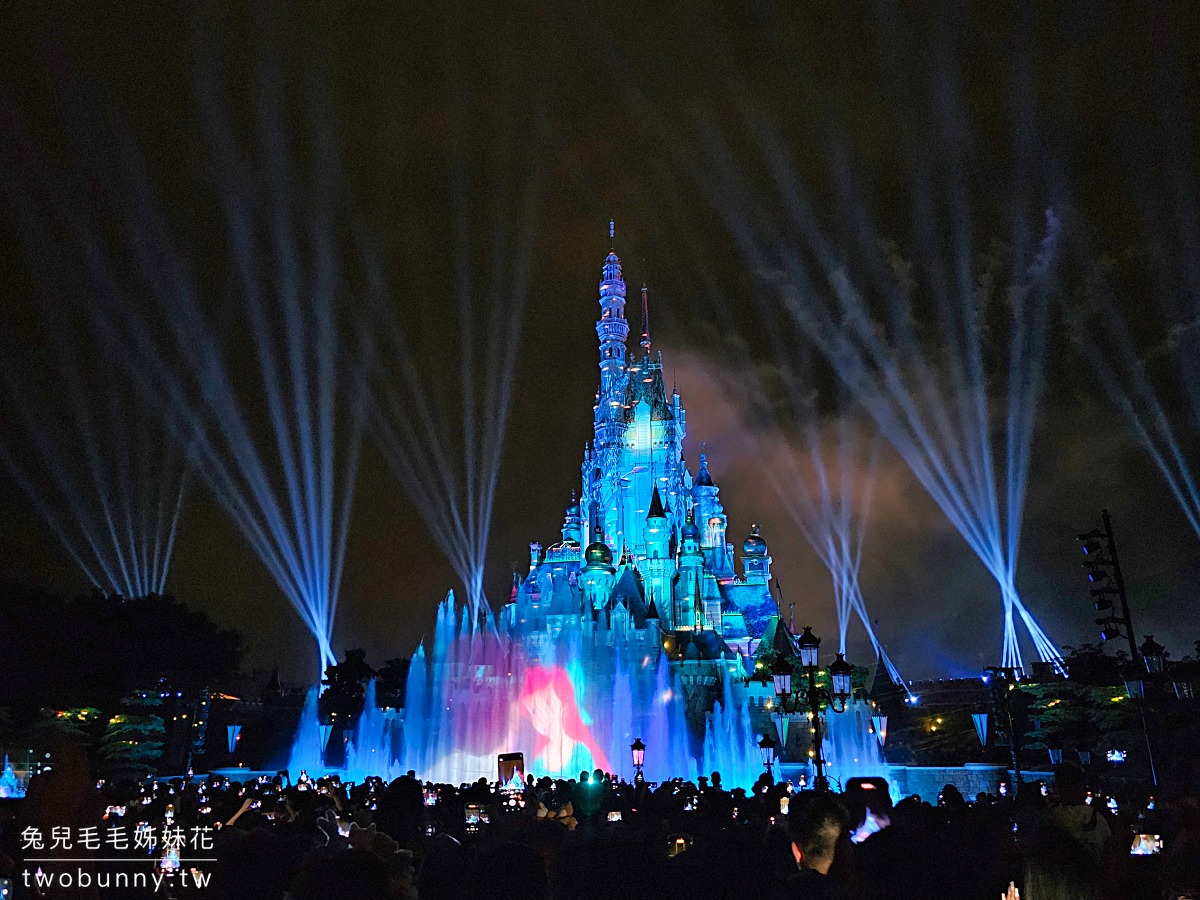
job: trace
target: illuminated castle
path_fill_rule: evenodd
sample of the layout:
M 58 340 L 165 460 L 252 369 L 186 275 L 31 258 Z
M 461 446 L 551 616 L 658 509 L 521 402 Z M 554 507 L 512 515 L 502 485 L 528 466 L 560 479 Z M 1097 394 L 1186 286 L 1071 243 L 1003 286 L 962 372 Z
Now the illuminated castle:
M 495 777 L 497 755 L 521 751 L 532 774 L 565 777 L 596 767 L 633 780 L 630 743 L 643 737 L 648 748 L 644 776 L 652 782 L 719 770 L 729 785 L 749 788 L 762 772 L 757 735 L 771 732 L 772 681 L 753 677 L 757 644 L 775 648 L 784 635 L 769 590 L 771 558 L 755 527 L 742 546 L 739 577 L 733 547 L 726 542 L 726 517 L 703 453 L 694 478 L 683 459 L 686 419 L 678 392 L 666 393 L 661 358 L 651 356 L 646 291 L 642 290 L 642 334 L 639 358 L 627 362 L 626 288 L 617 254 L 609 252 L 599 287 L 600 386 L 594 404 L 594 438 L 584 452 L 581 485 L 567 510 L 561 540 L 546 549 L 532 542 L 528 572 L 515 574 L 512 593 L 493 626 L 457 609 L 452 592 L 439 608 L 433 641 L 420 644 L 411 660 L 399 728 L 387 725 L 370 692 L 342 771 L 350 781 L 378 774 L 388 780 L 410 769 L 433 781 L 459 783 Z M 320 765 L 322 743 L 316 690 L 311 692 L 288 767 L 293 770 Z
M 515 577 L 511 599 L 501 616 L 508 632 L 553 641 L 569 617 L 608 635 L 657 646 L 659 632 L 671 663 L 693 658 L 746 662 L 777 610 L 769 592 L 771 558 L 756 525 L 742 545 L 741 575 L 736 574 L 734 546 L 726 541 L 727 520 L 703 452 L 694 478 L 682 456 L 687 418 L 677 389 L 666 393 L 661 354 L 651 355 L 646 287 L 642 287 L 642 330 L 639 355 L 627 359 L 626 286 L 619 257 L 611 251 L 604 262 L 599 289 L 600 318 L 595 325 L 599 341 L 600 384 L 594 402 L 594 438 L 584 451 L 581 489 L 566 511 L 561 540 L 543 551 L 540 543 L 532 542 L 529 573 Z

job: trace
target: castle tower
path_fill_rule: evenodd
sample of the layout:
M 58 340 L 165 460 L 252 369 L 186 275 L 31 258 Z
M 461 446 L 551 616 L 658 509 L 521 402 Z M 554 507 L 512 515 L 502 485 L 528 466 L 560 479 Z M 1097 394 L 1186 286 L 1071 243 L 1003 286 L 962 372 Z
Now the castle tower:
M 580 507 L 573 489 L 570 504 L 567 509 L 561 531 L 564 545 L 574 544 L 575 548 L 581 546 L 583 538 L 583 531 Z
M 767 544 L 759 533 L 759 526 L 755 523 L 751 529 L 751 533 L 743 544 L 742 564 L 743 568 L 743 582 L 747 584 L 769 585 L 770 579 L 770 567 L 772 560 L 767 551 Z
M 714 483 L 709 472 L 706 455 L 702 452 L 700 456 L 700 467 L 692 486 L 691 494 L 696 521 L 701 530 L 701 543 L 711 571 L 719 578 L 731 579 L 733 575 L 731 558 L 727 548 L 726 539 L 727 518 L 719 499 L 719 489 Z
M 601 377 L 599 406 L 596 417 L 596 443 L 598 447 L 608 446 L 607 434 L 602 434 L 602 423 L 618 423 L 622 416 L 621 402 L 626 366 L 626 341 L 630 328 L 625 317 L 626 285 L 622 278 L 622 269 L 619 257 L 611 249 L 603 266 L 599 290 L 600 317 L 595 326 L 599 340 Z M 612 234 L 612 225 L 610 221 L 610 238 Z M 614 435 L 619 442 L 620 433 Z
M 678 578 L 676 596 L 679 612 L 678 616 L 672 624 L 674 628 L 694 628 L 701 607 L 704 558 L 701 547 L 701 533 L 690 510 L 680 534 L 680 552 L 678 562 Z
M 599 346 L 600 383 L 594 406 L 594 437 L 589 460 L 585 460 L 583 475 L 583 511 L 589 524 L 598 520 L 598 530 L 617 542 L 623 538 L 620 502 L 623 488 L 620 475 L 626 427 L 624 399 L 627 374 L 625 341 L 630 330 L 625 315 L 626 289 L 619 257 L 611 249 L 603 264 L 599 290 L 600 319 L 595 323 Z M 584 537 L 594 543 L 598 531 L 593 531 Z M 614 226 L 610 220 L 609 233 L 613 239 Z
M 646 556 L 641 565 L 644 576 L 648 602 L 653 602 L 669 611 L 672 605 L 670 601 L 671 579 L 674 567 L 670 552 L 671 529 L 656 485 L 652 493 L 650 508 L 645 521 L 645 532 Z

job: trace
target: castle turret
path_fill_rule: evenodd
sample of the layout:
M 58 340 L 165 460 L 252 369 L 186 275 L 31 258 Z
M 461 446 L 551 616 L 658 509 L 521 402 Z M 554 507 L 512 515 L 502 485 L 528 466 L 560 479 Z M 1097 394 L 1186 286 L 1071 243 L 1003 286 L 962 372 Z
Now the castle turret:
M 645 640 L 657 643 L 660 626 L 660 615 L 654 600 L 650 598 L 645 619 Z
M 600 318 L 595 324 L 600 346 L 600 359 L 601 379 L 597 427 L 601 419 L 616 419 L 623 411 L 621 404 L 626 349 L 625 344 L 629 331 L 629 326 L 625 317 L 626 285 L 622 278 L 622 269 L 619 257 L 611 249 L 603 266 L 599 290 Z M 610 221 L 610 239 L 613 233 L 613 226 Z
M 751 529 L 751 533 L 743 543 L 743 551 L 742 562 L 744 583 L 768 585 L 770 580 L 770 567 L 772 560 L 767 551 L 767 544 L 759 533 L 759 526 L 755 523 Z
M 567 509 L 561 531 L 564 545 L 573 543 L 576 548 L 582 545 L 583 535 L 582 520 L 580 507 L 573 489 L 571 497 L 571 502 Z
M 708 560 L 710 569 L 720 578 L 731 579 L 733 575 L 731 560 L 726 543 L 727 518 L 719 499 L 719 489 L 714 483 L 708 468 L 707 456 L 702 452 L 700 456 L 700 467 L 691 490 L 696 520 L 701 530 L 701 545 Z
M 694 627 L 701 602 L 701 590 L 704 560 L 700 542 L 701 536 L 692 511 L 689 511 L 686 521 L 680 533 L 680 552 L 678 562 L 678 577 L 676 587 L 676 594 L 678 613 L 673 628 Z
M 584 609 L 593 611 L 603 609 L 610 596 L 616 571 L 612 563 L 613 559 L 611 548 L 604 541 L 597 527 L 595 540 L 586 549 L 584 556 L 584 564 L 577 581 L 583 593 Z
M 671 577 L 674 567 L 670 552 L 671 529 L 656 484 L 653 489 L 648 513 L 645 522 L 645 539 L 646 557 L 641 564 L 644 575 L 647 594 L 649 599 L 670 609 L 670 593 Z

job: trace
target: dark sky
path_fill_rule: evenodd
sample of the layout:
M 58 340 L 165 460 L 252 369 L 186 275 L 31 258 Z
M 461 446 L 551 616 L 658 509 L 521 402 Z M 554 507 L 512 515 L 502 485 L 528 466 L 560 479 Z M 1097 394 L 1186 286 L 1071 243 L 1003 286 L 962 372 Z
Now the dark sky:
M 222 236 L 197 96 L 199 59 L 216 58 L 232 128 L 249 143 L 264 70 L 283 101 L 288 134 L 299 135 L 313 99 L 329 113 L 338 134 L 339 169 L 366 225 L 377 235 L 403 315 L 418 323 L 423 364 L 440 391 L 457 371 L 443 352 L 451 297 L 449 156 L 460 121 L 486 257 L 486 210 L 515 183 L 494 178 L 495 143 L 505 131 L 540 161 L 539 225 L 530 251 L 532 274 L 489 555 L 488 592 L 498 602 L 530 540 L 554 541 L 589 432 L 596 381 L 595 292 L 612 216 L 630 288 L 651 285 L 653 336 L 689 410 L 689 461 L 705 440 L 736 544 L 760 521 L 785 591 L 821 634 L 836 631 L 829 580 L 763 477 L 730 383 L 731 343 L 768 366 L 770 351 L 755 280 L 713 208 L 733 170 L 710 166 L 710 148 L 721 140 L 758 188 L 765 184 L 747 133 L 747 102 L 771 120 L 832 241 L 849 244 L 831 165 L 835 150 L 851 161 L 857 198 L 872 210 L 876 230 L 910 259 L 922 254 L 911 228 L 913 146 L 932 156 L 937 179 L 961 178 L 970 201 L 973 243 L 982 249 L 1009 239 L 1014 215 L 1035 223 L 1048 204 L 1065 211 L 1089 258 L 1111 255 L 1122 307 L 1143 350 L 1161 345 L 1167 332 L 1162 313 L 1196 315 L 1184 281 L 1186 194 L 1195 187 L 1198 19 L 1187 4 L 967 4 L 838 6 L 768 2 L 660 8 L 655 4 L 514 6 L 500 21 L 489 4 L 325 4 L 290 13 L 262 3 L 243 18 L 131 2 L 101 11 L 67 3 L 25 5 L 2 40 L 4 120 L 21 126 L 3 160 L 17 182 L 40 173 L 85 211 L 104 216 L 81 131 L 112 129 L 133 139 L 163 196 L 179 241 L 202 267 L 219 272 Z M 1198 537 L 1068 339 L 1063 321 L 1081 298 L 1082 280 L 1067 278 L 1053 313 L 1046 395 L 1037 420 L 1018 583 L 1029 606 L 1059 644 L 1095 639 L 1074 535 L 1097 524 L 1102 505 L 1113 513 L 1140 635 L 1152 632 L 1180 657 L 1197 638 Z M 864 594 L 898 665 L 911 676 L 970 673 L 997 660 L 1001 609 L 995 583 L 899 459 L 886 448 L 863 567 Z M 410 653 L 455 577 L 376 449 L 367 441 L 358 483 L 334 646 L 366 648 L 372 662 Z M 293 679 L 311 675 L 311 642 L 274 583 L 216 504 L 198 487 L 184 510 L 168 588 L 247 636 L 250 665 L 277 665 Z M 73 592 L 87 585 L 16 484 L 0 478 L 0 573 Z M 4 218 L 3 317 L 9 338 L 25 342 L 38 291 L 11 207 Z M 946 90 L 958 98 L 960 167 L 951 166 L 937 142 Z M 1196 422 L 1186 416 L 1168 366 L 1159 365 L 1162 395 L 1194 460 Z M 816 373 L 814 387 L 832 395 L 830 373 Z M 4 439 L 20 441 L 19 427 L 6 417 Z

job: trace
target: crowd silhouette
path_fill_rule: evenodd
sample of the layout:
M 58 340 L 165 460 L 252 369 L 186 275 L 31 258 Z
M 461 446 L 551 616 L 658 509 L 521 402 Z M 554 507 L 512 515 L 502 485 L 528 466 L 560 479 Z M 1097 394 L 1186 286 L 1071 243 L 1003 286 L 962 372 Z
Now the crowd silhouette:
M 981 794 L 969 800 L 948 784 L 934 804 L 912 796 L 893 802 L 883 781 L 852 782 L 842 794 L 800 790 L 764 775 L 751 790 L 725 789 L 717 772 L 693 782 L 626 783 L 597 770 L 574 778 L 452 785 L 423 783 L 411 772 L 387 784 L 376 778 L 357 784 L 287 772 L 240 781 L 214 776 L 117 786 L 91 781 L 85 757 L 65 754 L 59 766 L 31 781 L 26 799 L 0 814 L 0 863 L 22 897 L 22 874 L 33 870 L 30 836 L 62 827 L 93 828 L 102 836 L 121 828 L 173 830 L 184 839 L 173 858 L 164 840 L 133 853 L 134 861 L 104 840 L 94 849 L 58 850 L 76 871 L 102 872 L 141 865 L 168 876 L 162 886 L 30 891 L 25 896 L 188 897 L 228 900 L 470 900 L 610 898 L 771 898 L 869 900 L 925 898 L 1022 898 L 1026 900 L 1132 898 L 1200 898 L 1200 803 L 1195 795 L 1116 803 L 1088 792 L 1079 772 L 1065 769 L 1048 792 L 1025 784 L 1015 798 Z M 1163 850 L 1153 855 L 1130 854 L 1140 832 L 1160 836 Z M 45 875 L 67 862 L 38 864 Z

